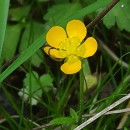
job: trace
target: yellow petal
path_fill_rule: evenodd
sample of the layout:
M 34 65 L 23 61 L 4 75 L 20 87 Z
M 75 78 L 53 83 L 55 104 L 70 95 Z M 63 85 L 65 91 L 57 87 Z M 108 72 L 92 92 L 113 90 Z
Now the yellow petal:
M 92 37 L 90 37 L 80 46 L 85 46 L 85 51 L 81 56 L 81 57 L 86 58 L 94 55 L 97 50 L 98 45 L 96 40 Z
M 55 49 L 51 47 L 48 46 L 43 48 L 46 53 L 47 54 L 53 58 L 61 58 L 59 59 L 64 58 L 66 57 L 66 55 L 65 51 Z
M 49 54 L 49 50 L 52 48 L 48 46 L 44 47 L 43 49 L 48 56 Z
M 69 22 L 68 23 L 66 29 L 68 36 L 69 37 L 78 37 L 80 40 L 80 42 L 84 39 L 87 33 L 87 30 L 83 22 L 79 20 L 73 20 Z
M 56 48 L 59 48 L 59 43 L 60 45 L 61 41 L 65 40 L 67 37 L 65 30 L 61 27 L 59 26 L 55 26 L 53 27 L 47 32 L 46 36 L 46 40 L 49 45 Z
M 66 61 L 68 62 L 66 62 L 60 67 L 61 71 L 62 71 L 66 74 L 73 74 L 79 72 L 81 68 L 81 62 L 78 58 L 74 57 L 75 59 L 70 58 Z
M 50 55 L 55 58 L 65 58 L 66 56 L 66 55 L 65 51 L 55 49 L 51 49 L 50 51 Z

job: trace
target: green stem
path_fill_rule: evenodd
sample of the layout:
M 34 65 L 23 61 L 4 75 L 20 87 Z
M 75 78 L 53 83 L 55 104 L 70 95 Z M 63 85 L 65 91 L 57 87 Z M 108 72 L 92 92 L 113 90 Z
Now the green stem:
M 80 91 L 79 104 L 79 113 L 80 111 L 79 116 L 79 123 L 78 121 L 79 124 L 82 123 L 82 119 L 83 107 L 82 109 L 83 105 L 83 99 L 84 97 L 83 92 L 84 86 L 83 88 L 84 83 L 84 79 L 83 70 L 81 70 L 80 73 Z

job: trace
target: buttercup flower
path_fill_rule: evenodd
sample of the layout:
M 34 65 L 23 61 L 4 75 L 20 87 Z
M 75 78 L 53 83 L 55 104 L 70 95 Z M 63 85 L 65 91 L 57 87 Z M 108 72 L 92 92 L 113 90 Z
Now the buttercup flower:
M 66 32 L 62 27 L 58 26 L 55 26 L 50 29 L 47 33 L 46 36 L 46 40 L 48 44 L 45 48 L 44 46 L 44 51 L 49 55 L 54 58 L 63 59 L 65 59 L 63 65 L 61 65 L 60 69 L 66 74 L 73 74 L 79 72 L 81 68 L 81 60 L 84 58 L 86 58 L 94 55 L 97 49 L 97 41 L 92 37 L 87 38 L 83 43 L 83 41 L 86 36 L 87 32 L 87 30 L 83 22 L 79 20 L 73 20 L 68 22 L 66 28 Z

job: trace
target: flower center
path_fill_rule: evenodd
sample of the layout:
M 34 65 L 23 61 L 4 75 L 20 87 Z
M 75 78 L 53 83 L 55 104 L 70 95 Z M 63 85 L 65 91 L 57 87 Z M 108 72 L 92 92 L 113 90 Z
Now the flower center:
M 62 51 L 64 50 L 65 51 L 67 56 L 74 55 L 76 51 L 76 50 L 78 47 L 79 45 L 80 47 L 80 39 L 77 37 L 69 37 L 71 38 L 66 38 L 65 40 L 61 42 L 59 46 L 59 50 L 63 50 Z

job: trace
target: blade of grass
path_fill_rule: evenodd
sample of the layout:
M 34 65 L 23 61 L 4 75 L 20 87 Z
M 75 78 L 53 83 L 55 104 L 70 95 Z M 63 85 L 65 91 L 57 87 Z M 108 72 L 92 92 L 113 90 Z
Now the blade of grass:
M 93 122 L 93 121 L 97 119 L 103 115 L 107 112 L 116 107 L 117 106 L 130 98 L 130 93 L 128 94 L 115 102 L 101 111 L 94 116 L 90 118 L 86 121 L 74 129 L 75 130 L 80 130 L 85 127 L 89 124 Z
M 2 114 L 2 115 L 6 120 L 6 121 L 11 128 L 14 129 L 15 129 L 15 127 L 17 124 L 14 119 L 12 119 L 11 115 L 3 108 L 4 107 L 0 105 L 0 111 Z
M 9 129 L 5 127 L 0 125 L 0 129 L 3 130 L 7 130 Z
M 1 0 L 0 3 L 0 19 L 1 17 L 0 24 L 0 60 L 1 58 L 2 51 L 3 45 L 3 44 L 5 33 L 7 20 L 8 14 L 9 4 L 9 0 Z
M 35 41 L 34 42 L 31 46 L 27 49 L 12 63 L 0 76 L 0 83 L 11 73 L 24 62 L 36 52 L 45 42 L 45 34 L 44 34 L 41 36 Z M 106 6 L 106 5 L 111 2 L 109 2 L 106 0 L 103 1 L 99 3 L 100 2 L 96 2 L 80 10 L 79 10 L 69 17 L 65 18 L 67 19 L 62 19 L 61 22 L 62 27 L 66 22 L 67 21 L 71 19 L 76 19 L 86 15 L 93 12 L 94 11 L 98 9 Z
M 1 82 L 11 73 L 24 62 L 38 50 L 45 42 L 45 36 L 44 35 L 40 37 L 38 37 L 40 38 L 36 40 L 29 48 L 22 52 L 18 58 L 3 72 L 0 76 L 0 82 Z
M 1 57 L 2 53 L 3 46 L 5 34 L 7 20 L 8 14 L 9 4 L 9 0 L 2 0 L 4 1 L 1 0 L 0 3 L 0 19 L 1 17 L 0 24 L 0 67 L 2 64 L 2 55 Z M 0 68 L 0 74 L 1 72 L 1 66 Z
M 57 104 L 57 107 L 56 112 L 58 113 L 63 109 L 65 105 L 68 101 L 66 98 L 71 85 L 72 85 L 72 83 L 75 77 L 75 76 L 74 74 L 71 78 L 70 76 L 70 79 L 67 85 L 65 90 L 64 91 L 63 95 Z
M 21 112 L 21 109 L 19 109 L 19 106 L 16 103 L 13 97 L 12 96 L 7 90 L 5 87 L 2 87 L 2 89 L 5 95 L 5 94 L 11 106 L 12 106 L 13 109 L 15 110 L 15 112 L 17 113 L 17 115 L 19 115 L 20 118 L 18 118 L 24 120 L 24 116 L 23 113 Z M 19 122 L 16 122 L 17 121 L 10 117 L 10 115 L 9 114 L 6 114 L 6 111 L 5 111 L 5 114 L 6 114 L 5 117 L 7 120 L 11 118 L 12 121 L 12 120 L 15 127 L 19 128 L 20 126 L 19 126 Z M 24 125 L 27 125 L 25 124 L 26 122 L 25 123 L 23 122 Z M 22 128 L 22 125 L 21 128 Z M 2 108 L 1 108 L 2 109 Z M 7 116 L 6 115 L 7 115 Z M 10 122 L 9 122 L 10 123 Z M 29 124 L 28 124 L 29 125 Z

